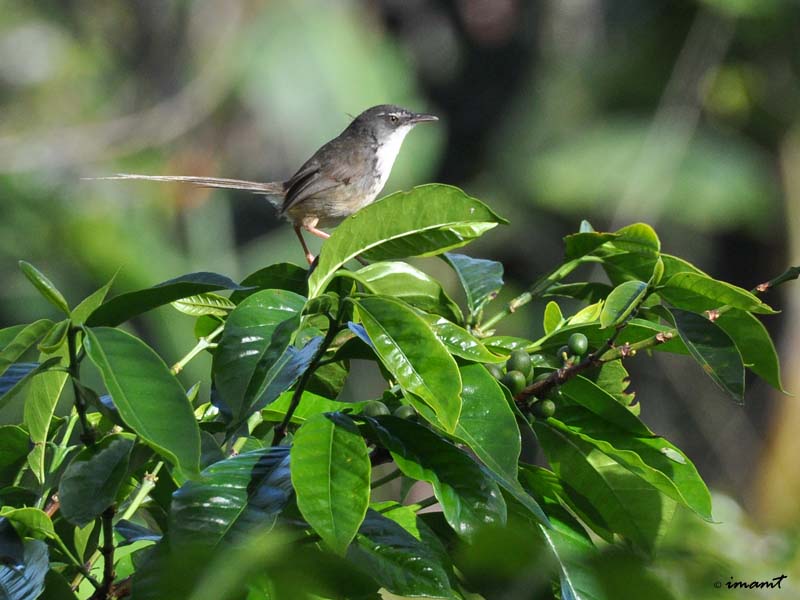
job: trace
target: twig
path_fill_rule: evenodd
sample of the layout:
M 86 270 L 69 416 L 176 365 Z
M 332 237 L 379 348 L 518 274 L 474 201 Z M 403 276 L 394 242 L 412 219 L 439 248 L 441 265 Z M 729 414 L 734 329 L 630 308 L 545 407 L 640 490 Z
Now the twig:
M 81 387 L 78 383 L 80 378 L 80 363 L 77 357 L 76 342 L 76 337 L 81 328 L 75 327 L 70 327 L 68 334 L 68 343 L 69 361 L 68 370 L 73 388 L 74 400 L 82 432 L 80 438 L 86 446 L 93 447 L 96 439 L 96 435 L 94 430 L 89 423 L 87 417 L 87 408 Z
M 785 272 L 769 281 L 760 284 L 754 288 L 753 293 L 763 293 L 770 289 L 788 281 L 800 278 L 800 266 L 796 266 L 792 267 L 789 267 Z
M 376 480 L 371 483 L 371 488 L 375 489 L 392 481 L 401 475 L 402 473 L 399 468 L 395 469 L 386 475 Z
M 113 505 L 105 510 L 102 515 L 103 543 L 100 551 L 104 559 L 102 584 L 89 599 L 92 600 L 106 600 L 111 589 L 115 575 L 114 566 L 114 557 L 115 547 L 114 542 L 113 519 L 116 511 Z
M 434 505 L 439 503 L 438 499 L 434 495 L 424 499 L 410 506 L 417 512 L 423 509 Z
M 212 341 L 221 334 L 224 328 L 224 324 L 221 324 L 213 331 L 206 336 L 200 338 L 197 343 L 187 354 L 171 367 L 171 372 L 175 375 L 181 372 L 186 365 L 194 358 L 205 350 L 213 346 L 214 345 Z

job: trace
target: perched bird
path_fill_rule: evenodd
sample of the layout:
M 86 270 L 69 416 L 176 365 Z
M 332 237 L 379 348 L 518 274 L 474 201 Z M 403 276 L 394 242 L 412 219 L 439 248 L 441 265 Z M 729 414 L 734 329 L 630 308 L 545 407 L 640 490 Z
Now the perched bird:
M 414 112 L 395 105 L 379 105 L 368 109 L 358 115 L 340 135 L 323 145 L 286 181 L 263 183 L 233 179 L 189 176 L 158 176 L 131 174 L 122 174 L 98 179 L 131 179 L 170 182 L 183 182 L 206 187 L 234 189 L 266 195 L 280 211 L 280 215 L 292 223 L 310 265 L 314 259 L 304 240 L 301 228 L 326 240 L 330 235 L 320 229 L 335 226 L 348 216 L 374 201 L 386 183 L 405 136 L 417 123 L 438 120 L 434 115 Z

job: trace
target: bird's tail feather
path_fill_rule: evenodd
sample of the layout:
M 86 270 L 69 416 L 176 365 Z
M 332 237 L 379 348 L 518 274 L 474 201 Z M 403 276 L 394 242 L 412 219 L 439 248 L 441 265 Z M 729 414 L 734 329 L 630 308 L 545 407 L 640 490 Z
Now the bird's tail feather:
M 172 182 L 187 183 L 205 187 L 231 189 L 247 191 L 252 193 L 279 196 L 285 195 L 283 182 L 274 182 L 264 183 L 233 179 L 191 176 L 163 176 L 132 174 L 118 174 L 113 176 L 86 178 L 97 180 L 143 180 L 163 182 Z

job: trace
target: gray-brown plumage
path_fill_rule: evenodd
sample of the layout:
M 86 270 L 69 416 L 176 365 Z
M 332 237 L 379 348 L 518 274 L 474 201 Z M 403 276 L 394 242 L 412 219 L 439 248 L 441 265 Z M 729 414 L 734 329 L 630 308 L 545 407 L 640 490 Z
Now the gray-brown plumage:
M 310 265 L 314 258 L 306 246 L 301 229 L 323 238 L 330 236 L 319 228 L 333 227 L 350 215 L 374 201 L 386 183 L 399 150 L 406 135 L 418 122 L 439 120 L 434 115 L 415 113 L 395 105 L 378 105 L 359 114 L 341 134 L 324 145 L 302 165 L 291 178 L 283 182 L 262 183 L 235 179 L 186 176 L 160 176 L 124 174 L 98 179 L 131 179 L 170 182 L 182 182 L 207 187 L 243 190 L 268 196 L 275 205 L 280 207 L 280 215 L 291 221 Z

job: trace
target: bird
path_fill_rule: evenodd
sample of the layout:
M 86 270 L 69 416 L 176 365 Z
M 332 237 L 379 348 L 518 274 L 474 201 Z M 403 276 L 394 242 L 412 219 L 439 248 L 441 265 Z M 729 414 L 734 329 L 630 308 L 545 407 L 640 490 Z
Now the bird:
M 334 227 L 347 217 L 373 202 L 386 184 L 405 137 L 418 123 L 438 121 L 438 117 L 432 114 L 415 112 L 393 104 L 382 104 L 367 109 L 354 118 L 339 135 L 322 146 L 287 180 L 264 183 L 244 180 L 212 177 L 132 174 L 125 173 L 92 179 L 117 180 L 143 180 L 161 182 L 179 182 L 206 187 L 240 190 L 263 195 L 278 209 L 280 216 L 290 221 L 301 244 L 309 265 L 313 264 L 315 256 L 310 252 L 302 233 L 302 229 L 325 240 L 331 235 L 321 229 Z

